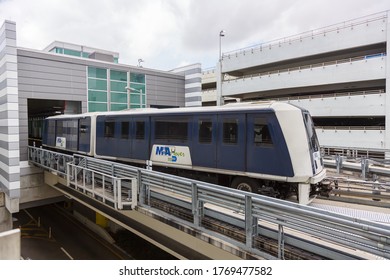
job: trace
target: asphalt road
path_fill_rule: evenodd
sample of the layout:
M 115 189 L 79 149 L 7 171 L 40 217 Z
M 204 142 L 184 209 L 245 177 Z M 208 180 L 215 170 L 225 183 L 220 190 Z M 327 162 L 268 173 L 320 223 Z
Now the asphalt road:
M 21 251 L 23 259 L 44 260 L 67 260 L 71 259 L 80 260 L 108 260 L 131 259 L 132 257 L 95 234 L 81 223 L 75 219 L 68 213 L 54 205 L 49 205 L 23 210 L 14 215 L 14 227 L 20 227 L 22 235 L 21 246 Z

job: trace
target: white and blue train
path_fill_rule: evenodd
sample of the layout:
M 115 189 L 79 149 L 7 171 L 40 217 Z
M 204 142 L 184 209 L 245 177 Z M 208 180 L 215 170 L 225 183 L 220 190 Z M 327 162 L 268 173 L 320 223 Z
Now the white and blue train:
M 78 115 L 61 115 L 47 118 L 44 123 L 43 146 L 91 156 L 106 159 L 140 165 L 145 165 L 145 161 L 152 161 L 153 169 L 248 191 L 284 198 L 298 192 L 301 197 L 316 194 L 321 188 L 321 182 L 326 175 L 318 141 L 311 117 L 308 111 L 289 104 L 276 102 L 254 102 L 252 103 L 241 103 L 216 107 L 181 108 L 171 109 L 142 109 L 113 112 L 87 113 Z

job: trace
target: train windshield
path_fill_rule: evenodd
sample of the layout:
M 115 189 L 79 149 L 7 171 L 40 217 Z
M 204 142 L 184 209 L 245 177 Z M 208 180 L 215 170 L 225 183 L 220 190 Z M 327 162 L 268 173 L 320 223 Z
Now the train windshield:
M 320 149 L 318 140 L 314 126 L 314 124 L 310 115 L 308 112 L 304 112 L 303 114 L 307 132 L 308 133 L 309 143 L 312 150 L 312 152 L 318 152 Z
M 312 166 L 313 175 L 318 173 L 319 172 L 323 169 L 323 161 L 321 157 L 319 142 L 316 133 L 314 126 L 314 124 L 310 115 L 308 112 L 303 112 L 304 124 L 305 122 L 309 145 L 311 150 L 311 154 Z

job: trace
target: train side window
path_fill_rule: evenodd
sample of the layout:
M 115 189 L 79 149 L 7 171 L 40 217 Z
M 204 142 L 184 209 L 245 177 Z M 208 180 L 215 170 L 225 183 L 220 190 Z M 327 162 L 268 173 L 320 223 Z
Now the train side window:
M 188 124 L 187 120 L 178 120 L 174 119 L 176 120 L 157 120 L 155 123 L 155 139 L 160 140 L 164 139 L 165 140 L 184 141 L 188 140 Z
M 63 121 L 61 120 L 57 120 L 56 125 L 56 134 L 57 136 L 61 136 L 62 138 L 63 132 Z
M 113 138 L 115 133 L 115 122 L 113 121 L 105 121 L 104 124 L 104 137 Z
M 145 138 L 145 122 L 143 121 L 137 121 L 136 124 L 136 130 L 135 135 L 136 133 L 136 139 L 139 140 L 144 140 Z
M 229 120 L 224 120 L 223 127 L 223 143 L 228 144 L 237 144 L 238 138 L 238 120 L 236 119 L 227 119 Z
M 80 125 L 80 126 L 79 130 L 80 134 L 83 134 L 87 133 L 87 125 Z
M 255 119 L 254 120 L 254 141 L 255 145 L 272 145 L 273 143 L 269 129 L 266 119 L 261 118 L 257 118 Z
M 208 120 L 200 120 L 199 123 L 198 127 L 199 143 L 211 143 L 212 141 L 212 122 Z
M 129 137 L 129 122 L 121 122 L 121 139 L 128 139 Z

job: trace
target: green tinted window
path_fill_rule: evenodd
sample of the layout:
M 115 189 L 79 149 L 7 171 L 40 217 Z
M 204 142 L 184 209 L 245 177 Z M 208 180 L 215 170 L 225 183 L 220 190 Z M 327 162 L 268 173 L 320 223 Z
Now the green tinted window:
M 130 103 L 132 104 L 134 103 L 139 104 L 140 102 L 140 95 L 138 94 L 131 94 L 130 97 Z
M 123 103 L 127 104 L 127 94 L 125 93 L 119 93 L 111 92 L 111 102 L 118 103 Z
M 88 90 L 88 101 L 94 101 L 103 102 L 107 102 L 107 92 L 99 91 Z
M 141 83 L 145 83 L 145 75 L 143 74 L 134 73 L 130 73 L 130 82 Z
M 69 55 L 81 57 L 81 52 L 79 51 L 72 50 L 68 49 L 64 49 L 64 54 Z
M 122 81 L 127 82 L 127 72 L 118 71 L 114 70 L 111 70 L 110 73 L 110 79 L 113 80 L 118 81 Z
M 107 73 L 106 69 L 97 68 L 93 67 L 88 67 L 88 77 L 92 78 L 107 79 Z
M 143 84 L 135 84 L 131 83 L 130 85 L 130 89 L 131 93 L 136 93 L 140 94 L 142 92 L 144 95 L 145 91 L 145 85 Z
M 126 92 L 127 92 L 126 88 L 127 84 L 128 83 L 124 82 L 111 81 L 110 86 L 111 84 L 111 91 Z
M 88 89 L 104 90 L 105 92 L 107 89 L 107 82 L 106 80 L 88 79 Z
M 107 103 L 102 103 L 88 102 L 88 111 L 90 112 L 103 111 L 107 111 Z
M 110 108 L 112 112 L 113 111 L 118 111 L 122 110 L 127 109 L 127 104 L 111 104 Z

